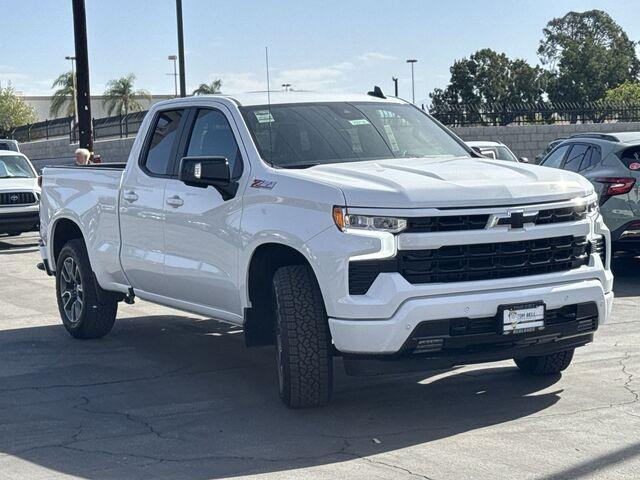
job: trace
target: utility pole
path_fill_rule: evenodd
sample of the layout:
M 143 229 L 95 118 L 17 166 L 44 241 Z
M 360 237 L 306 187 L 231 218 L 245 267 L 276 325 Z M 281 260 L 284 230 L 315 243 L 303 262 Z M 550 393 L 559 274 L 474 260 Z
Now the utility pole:
M 65 56 L 65 59 L 71 61 L 72 71 L 73 98 L 74 112 L 74 123 L 76 126 L 78 122 L 77 91 L 77 85 L 75 68 L 75 64 L 76 56 Z
M 177 69 L 176 65 L 177 57 L 176 55 L 169 55 L 167 60 L 173 61 L 173 74 L 170 73 L 166 75 L 173 75 L 174 79 L 174 83 L 175 97 L 178 97 L 178 78 Z
M 177 29 L 178 39 L 178 55 L 180 75 L 180 96 L 185 98 L 186 94 L 185 67 L 184 52 L 183 20 L 182 9 L 182 0 L 176 0 Z
M 411 72 L 412 92 L 412 102 L 415 106 L 415 89 L 414 68 L 414 64 L 418 61 L 415 59 L 409 59 L 405 61 L 411 64 Z
M 392 79 L 394 83 L 394 96 L 397 97 L 398 97 L 398 78 L 396 77 L 392 77 Z
M 85 4 L 84 0 L 72 0 L 74 26 L 75 52 L 77 71 L 77 88 L 76 95 L 79 137 L 79 147 L 88 149 L 91 153 L 93 150 L 93 144 L 92 123 L 90 99 L 89 65 L 88 58 L 87 37 Z

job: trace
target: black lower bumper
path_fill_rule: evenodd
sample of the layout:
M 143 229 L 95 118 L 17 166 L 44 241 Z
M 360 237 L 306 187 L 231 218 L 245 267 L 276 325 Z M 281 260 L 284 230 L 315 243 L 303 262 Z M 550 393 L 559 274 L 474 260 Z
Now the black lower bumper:
M 359 376 L 424 371 L 478 363 L 498 361 L 531 356 L 539 356 L 579 347 L 590 343 L 598 326 L 598 311 L 596 303 L 590 302 L 567 306 L 545 312 L 545 330 L 513 335 L 502 335 L 499 330 L 501 324 L 496 317 L 474 319 L 462 318 L 422 322 L 416 327 L 403 347 L 398 353 L 389 355 L 365 355 L 343 354 L 346 374 Z
M 635 220 L 625 224 L 617 229 L 611 232 L 611 237 L 614 251 L 640 252 L 640 236 L 632 236 L 622 237 L 625 232 L 638 230 L 637 224 L 639 220 Z
M 39 226 L 39 211 L 29 212 L 7 213 L 0 213 L 0 234 L 13 233 L 19 233 L 33 231 L 37 231 Z

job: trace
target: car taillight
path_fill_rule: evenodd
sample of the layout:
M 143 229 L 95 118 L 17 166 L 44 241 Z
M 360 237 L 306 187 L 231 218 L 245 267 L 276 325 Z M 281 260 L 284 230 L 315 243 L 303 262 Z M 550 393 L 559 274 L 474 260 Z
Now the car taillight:
M 594 180 L 598 182 L 606 185 L 606 190 L 601 194 L 608 197 L 619 195 L 628 193 L 633 187 L 635 183 L 635 179 L 627 177 L 599 177 Z

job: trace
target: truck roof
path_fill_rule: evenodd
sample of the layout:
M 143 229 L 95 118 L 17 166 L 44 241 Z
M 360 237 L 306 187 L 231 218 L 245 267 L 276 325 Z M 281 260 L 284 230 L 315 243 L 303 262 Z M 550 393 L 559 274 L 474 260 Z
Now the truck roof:
M 363 94 L 330 94 L 313 92 L 283 91 L 270 92 L 270 97 L 269 99 L 266 90 L 261 92 L 257 92 L 229 95 L 222 94 L 210 95 L 204 95 L 198 98 L 219 98 L 227 99 L 235 103 L 239 106 L 253 106 L 266 105 L 270 102 L 271 105 L 285 104 L 312 103 L 347 102 L 377 102 L 395 104 L 402 104 L 407 102 L 401 99 L 394 97 L 388 97 L 384 99 L 374 96 Z M 160 102 L 162 104 L 193 100 L 194 97 L 186 97 L 183 99 L 173 99 Z

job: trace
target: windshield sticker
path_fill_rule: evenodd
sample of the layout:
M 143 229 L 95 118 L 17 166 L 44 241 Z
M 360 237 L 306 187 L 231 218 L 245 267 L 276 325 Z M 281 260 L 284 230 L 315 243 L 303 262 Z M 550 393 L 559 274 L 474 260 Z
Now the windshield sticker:
M 363 119 L 350 120 L 349 123 L 354 126 L 365 125 L 369 125 L 370 123 L 368 120 L 363 118 Z
M 255 111 L 254 114 L 258 122 L 262 124 L 263 123 L 272 123 L 275 121 L 269 110 L 261 110 L 259 111 Z
M 388 124 L 384 124 L 384 129 L 386 133 L 389 140 L 389 142 L 393 152 L 399 152 L 400 149 L 392 129 L 390 125 Z

